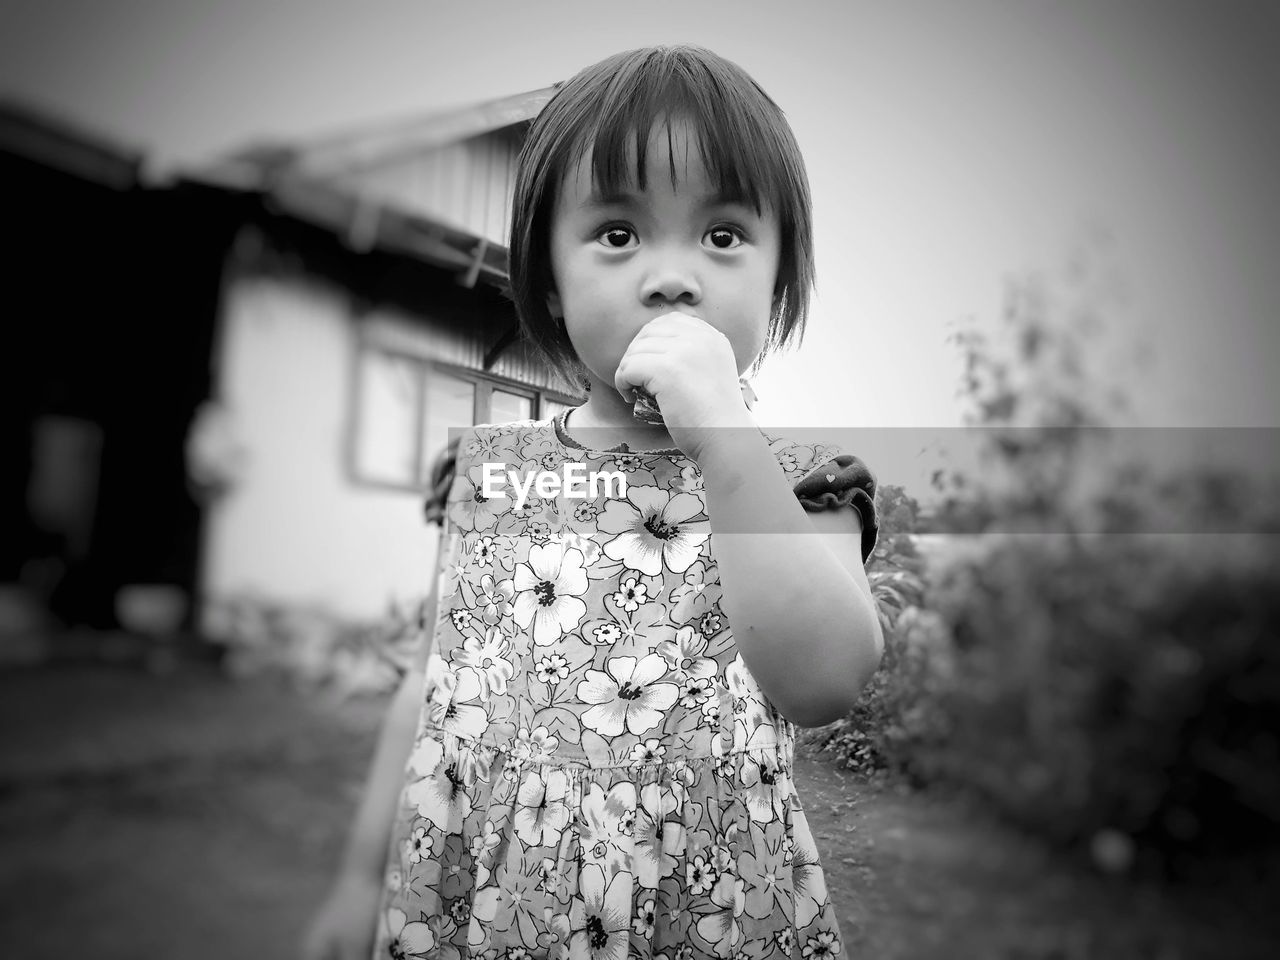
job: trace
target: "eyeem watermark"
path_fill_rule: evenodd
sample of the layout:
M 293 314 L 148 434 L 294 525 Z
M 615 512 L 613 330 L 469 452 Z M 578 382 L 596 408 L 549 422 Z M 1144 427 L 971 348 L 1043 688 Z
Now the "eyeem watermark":
M 601 482 L 606 496 L 626 498 L 626 475 L 621 471 L 587 471 L 584 463 L 565 463 L 559 473 L 547 470 L 529 472 L 522 480 L 516 470 L 507 470 L 504 462 L 487 462 L 482 465 L 482 494 L 487 498 L 508 498 L 501 485 L 507 480 L 516 492 L 516 510 L 523 506 L 532 490 L 541 498 L 550 498 L 562 493 L 566 498 L 579 499 L 599 497 Z

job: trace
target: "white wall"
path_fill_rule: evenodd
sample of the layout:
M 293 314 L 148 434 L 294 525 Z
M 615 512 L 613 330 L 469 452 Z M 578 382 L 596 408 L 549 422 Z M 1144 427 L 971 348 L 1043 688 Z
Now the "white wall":
M 382 615 L 393 598 L 403 607 L 428 593 L 436 558 L 437 532 L 422 521 L 422 495 L 357 486 L 348 476 L 344 433 L 351 401 L 356 331 L 343 295 L 317 281 L 285 277 L 232 279 L 224 289 L 221 340 L 216 354 L 220 369 L 220 397 L 232 415 L 235 433 L 246 454 L 242 478 L 232 490 L 209 509 L 201 594 L 213 602 L 244 591 L 291 603 L 315 605 L 348 617 L 363 619 Z

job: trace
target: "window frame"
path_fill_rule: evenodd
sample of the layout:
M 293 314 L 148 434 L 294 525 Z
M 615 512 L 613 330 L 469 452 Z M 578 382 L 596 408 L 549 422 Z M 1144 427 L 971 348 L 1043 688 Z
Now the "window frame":
M 450 362 L 432 359 L 402 348 L 372 340 L 360 342 L 355 354 L 353 386 L 348 398 L 350 427 L 345 445 L 345 472 L 350 483 L 361 488 L 411 493 L 420 496 L 425 494 L 430 483 L 424 475 L 412 484 L 371 477 L 362 473 L 358 457 L 359 446 L 364 419 L 363 402 L 366 353 L 378 353 L 412 365 L 415 371 L 415 402 L 413 422 L 413 462 L 422 470 L 422 450 L 425 409 L 425 380 L 427 376 L 440 374 L 473 384 L 472 425 L 489 422 L 494 389 L 532 400 L 533 419 L 544 419 L 545 402 L 553 401 L 571 406 L 580 404 L 582 400 L 552 388 L 529 384 Z

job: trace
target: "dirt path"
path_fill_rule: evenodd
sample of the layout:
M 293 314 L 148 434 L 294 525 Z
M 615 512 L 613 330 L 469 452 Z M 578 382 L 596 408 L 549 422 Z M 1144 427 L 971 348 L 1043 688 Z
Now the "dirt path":
M 1265 895 L 1255 889 L 1243 900 L 1216 888 L 1170 890 L 1100 876 L 1086 866 L 1055 855 L 1037 841 L 997 821 L 961 798 L 873 787 L 824 761 L 797 761 L 797 781 L 839 911 L 848 956 L 893 960 L 996 958 L 1003 960 L 1176 960 L 1275 957 L 1280 928 L 1273 919 L 1269 930 L 1258 929 L 1260 912 L 1267 910 Z
M 133 671 L 94 669 L 0 672 L 0 939 L 10 956 L 33 960 L 76 955 L 103 959 L 178 957 L 189 960 L 294 956 L 300 931 L 337 861 L 375 739 L 382 702 L 351 702 L 338 706 L 261 681 L 234 683 L 197 669 L 155 679 Z M 873 788 L 822 761 L 800 759 L 795 772 L 841 919 L 848 956 L 893 960 L 959 958 L 1023 960 L 1244 958 L 1269 956 L 1266 939 L 1229 897 L 1169 896 L 1122 881 L 1104 881 L 1050 856 L 1039 845 L 957 801 Z

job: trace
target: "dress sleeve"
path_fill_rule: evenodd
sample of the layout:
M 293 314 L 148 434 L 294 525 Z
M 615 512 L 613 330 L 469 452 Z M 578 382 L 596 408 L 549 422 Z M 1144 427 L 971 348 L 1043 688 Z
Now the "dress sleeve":
M 449 465 L 450 478 L 444 495 L 443 512 L 447 521 L 447 528 L 456 532 L 458 503 L 471 497 L 474 491 L 469 476 L 469 468 L 474 465 L 480 440 L 480 426 L 473 426 L 461 432 L 456 438 L 451 440 L 447 450 L 452 452 Z
M 802 477 L 794 486 L 796 496 L 807 511 L 814 512 L 852 507 L 859 512 L 863 528 L 861 548 L 864 566 L 869 559 L 877 542 L 879 525 L 875 502 L 876 480 L 874 475 L 862 461 L 851 454 L 841 453 L 825 459 Z

